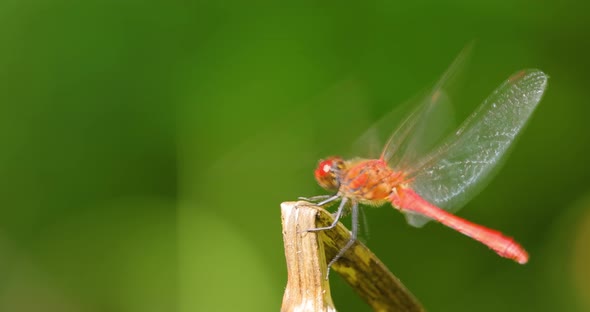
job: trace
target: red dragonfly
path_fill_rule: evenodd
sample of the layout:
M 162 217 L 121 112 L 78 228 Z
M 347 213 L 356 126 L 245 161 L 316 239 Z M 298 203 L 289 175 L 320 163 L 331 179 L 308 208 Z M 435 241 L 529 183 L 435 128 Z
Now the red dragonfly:
M 417 157 L 418 142 L 424 138 L 424 128 L 430 124 L 437 107 L 444 101 L 446 85 L 465 53 L 461 54 L 446 72 L 423 103 L 401 123 L 388 140 L 378 159 L 358 159 L 347 160 L 334 156 L 320 161 L 314 176 L 321 187 L 336 194 L 332 196 L 319 196 L 321 205 L 340 200 L 334 221 L 330 226 L 315 228 L 307 231 L 319 231 L 334 228 L 346 207 L 350 207 L 352 218 L 351 239 L 328 264 L 328 270 L 353 244 L 358 236 L 358 204 L 378 206 L 388 203 L 406 215 L 407 223 L 418 228 L 433 219 L 484 244 L 501 256 L 525 265 L 529 257 L 527 252 L 513 239 L 497 231 L 468 221 L 453 214 L 480 191 L 499 167 L 512 144 L 540 101 L 546 87 L 548 76 L 535 68 L 518 71 L 501 84 L 457 130 L 421 157 Z

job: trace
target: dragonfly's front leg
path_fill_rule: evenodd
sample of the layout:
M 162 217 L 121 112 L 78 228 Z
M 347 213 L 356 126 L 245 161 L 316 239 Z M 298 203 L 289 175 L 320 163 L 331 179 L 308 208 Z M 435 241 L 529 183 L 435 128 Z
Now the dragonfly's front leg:
M 303 200 L 314 203 L 318 206 L 323 206 L 329 203 L 331 203 L 335 201 L 340 198 L 340 195 L 336 194 L 337 195 L 320 195 L 309 197 L 298 197 L 298 199 Z M 337 217 L 337 213 L 332 213 L 332 217 L 333 217 L 337 219 L 340 217 Z
M 333 195 L 315 195 L 317 196 L 307 197 L 298 197 L 299 200 L 302 200 L 315 203 L 318 203 L 325 200 L 330 198 Z
M 329 204 L 336 201 L 340 199 L 340 195 L 336 194 L 337 195 L 320 195 L 309 197 L 298 197 L 298 199 L 307 201 L 313 203 L 318 206 L 323 206 L 327 204 Z M 336 218 L 336 213 L 332 213 L 332 217 Z
M 343 213 L 344 208 L 348 200 L 346 197 L 343 197 L 334 217 L 334 220 L 332 224 L 328 226 L 315 228 L 306 230 L 309 232 L 315 232 L 324 230 L 328 230 L 334 228 L 337 224 L 339 220 Z M 336 200 L 334 199 L 340 198 L 337 196 L 333 196 L 337 198 L 333 199 L 333 197 L 328 199 L 321 203 L 317 204 L 319 205 L 326 204 L 323 202 L 331 201 Z

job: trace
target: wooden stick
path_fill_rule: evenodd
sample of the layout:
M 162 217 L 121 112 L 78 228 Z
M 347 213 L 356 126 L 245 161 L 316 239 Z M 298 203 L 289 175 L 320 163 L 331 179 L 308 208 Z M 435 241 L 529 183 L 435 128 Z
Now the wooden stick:
M 333 222 L 332 215 L 324 209 L 307 202 L 285 202 L 281 204 L 284 246 L 288 272 L 288 280 L 283 299 L 281 311 L 336 311 L 330 293 L 329 282 L 326 278 L 327 264 L 349 240 L 351 234 L 341 223 L 333 229 L 319 232 L 306 232 L 311 228 L 327 226 Z M 342 276 L 349 285 L 376 311 L 398 311 L 407 312 L 424 311 L 421 305 L 396 277 L 392 274 L 370 250 L 360 242 L 356 242 L 333 266 L 333 270 Z
M 323 246 L 317 238 L 317 234 L 312 232 L 306 232 L 307 229 L 316 227 L 316 216 L 318 211 L 304 202 L 289 202 L 281 204 L 284 246 L 288 272 L 288 280 L 283 299 L 281 311 L 336 311 L 333 304 L 330 293 L 329 281 L 324 278 L 326 273 L 326 261 Z

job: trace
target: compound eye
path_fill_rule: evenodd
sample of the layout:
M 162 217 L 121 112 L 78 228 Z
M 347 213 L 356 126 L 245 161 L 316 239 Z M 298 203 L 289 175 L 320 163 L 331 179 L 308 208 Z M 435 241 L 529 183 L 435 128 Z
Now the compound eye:
M 316 170 L 315 171 L 315 177 L 319 185 L 328 190 L 337 190 L 339 186 L 337 179 L 337 173 L 342 165 L 342 160 L 336 157 L 335 157 L 320 161 Z
M 334 163 L 332 159 L 326 159 L 328 160 L 324 160 L 320 161 L 315 171 L 315 175 L 316 179 L 322 179 L 333 174 L 334 168 L 333 169 Z
M 329 174 L 333 171 L 333 162 L 330 160 L 326 160 L 321 162 L 320 163 L 318 166 L 318 174 L 321 176 Z

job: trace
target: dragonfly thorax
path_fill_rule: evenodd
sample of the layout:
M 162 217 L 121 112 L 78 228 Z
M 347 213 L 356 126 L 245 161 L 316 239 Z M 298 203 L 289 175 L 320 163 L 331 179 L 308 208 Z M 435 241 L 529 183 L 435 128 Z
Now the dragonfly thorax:
M 341 175 L 339 192 L 342 196 L 354 199 L 365 204 L 379 206 L 388 200 L 394 189 L 408 182 L 403 172 L 392 170 L 382 159 L 357 159 L 346 164 L 346 172 Z

